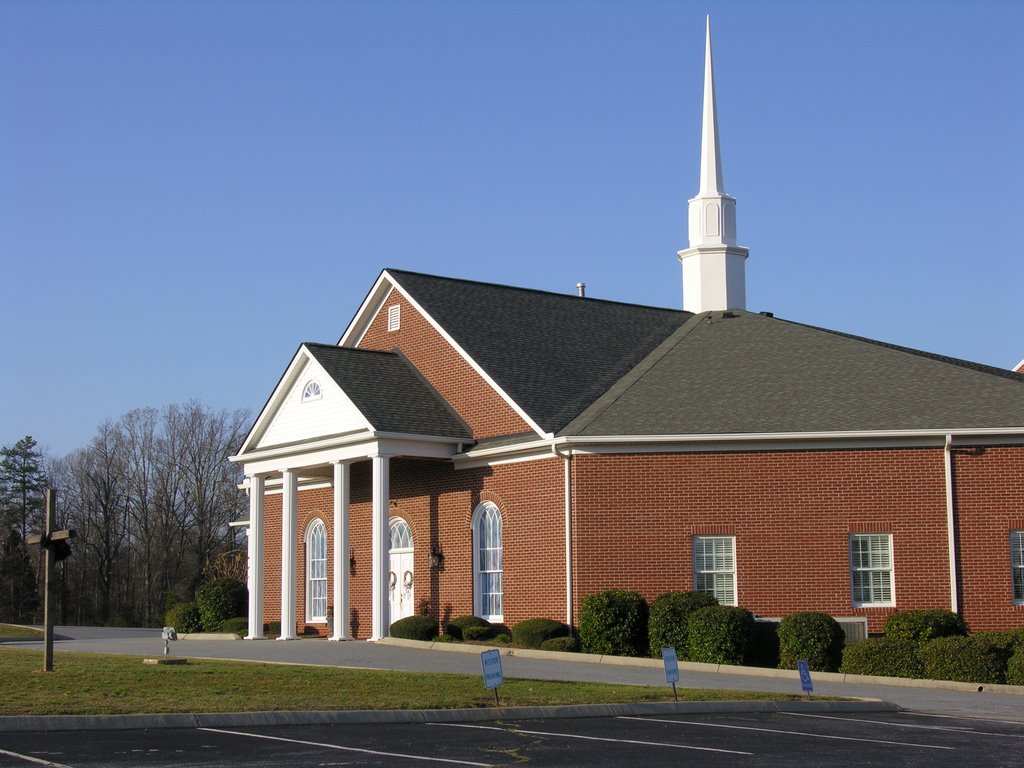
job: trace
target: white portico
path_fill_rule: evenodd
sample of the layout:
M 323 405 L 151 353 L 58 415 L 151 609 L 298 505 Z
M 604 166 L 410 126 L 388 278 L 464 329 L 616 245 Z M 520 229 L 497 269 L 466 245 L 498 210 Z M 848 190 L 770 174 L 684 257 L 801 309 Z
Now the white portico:
M 372 461 L 372 611 L 371 641 L 386 637 L 389 626 L 388 581 L 390 458 L 448 459 L 471 441 L 469 429 L 401 354 L 314 344 L 302 344 L 233 461 L 243 463 L 249 491 L 249 639 L 260 637 L 264 620 L 263 609 L 266 530 L 265 500 L 268 492 L 281 493 L 281 640 L 297 638 L 298 506 L 300 489 L 331 484 L 333 536 L 329 544 L 333 575 L 330 598 L 334 607 L 331 640 L 349 639 L 349 529 L 350 467 L 355 462 Z

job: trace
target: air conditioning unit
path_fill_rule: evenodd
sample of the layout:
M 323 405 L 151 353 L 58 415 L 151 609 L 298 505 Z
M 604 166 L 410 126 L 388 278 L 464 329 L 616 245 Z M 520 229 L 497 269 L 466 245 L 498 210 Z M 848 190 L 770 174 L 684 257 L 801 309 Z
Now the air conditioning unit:
M 867 617 L 835 617 L 845 633 L 845 644 L 849 644 L 868 638 Z

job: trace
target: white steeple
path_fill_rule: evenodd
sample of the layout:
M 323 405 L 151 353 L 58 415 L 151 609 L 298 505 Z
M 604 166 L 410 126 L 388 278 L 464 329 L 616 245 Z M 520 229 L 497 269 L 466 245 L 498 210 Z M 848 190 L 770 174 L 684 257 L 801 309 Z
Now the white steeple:
M 677 253 L 682 265 L 683 289 L 683 310 L 693 312 L 733 309 L 745 309 L 745 263 L 749 249 L 736 245 L 736 200 L 725 194 L 719 143 L 710 32 L 710 20 L 708 16 L 706 29 L 705 72 L 703 104 L 700 186 L 697 196 L 688 201 L 689 247 Z

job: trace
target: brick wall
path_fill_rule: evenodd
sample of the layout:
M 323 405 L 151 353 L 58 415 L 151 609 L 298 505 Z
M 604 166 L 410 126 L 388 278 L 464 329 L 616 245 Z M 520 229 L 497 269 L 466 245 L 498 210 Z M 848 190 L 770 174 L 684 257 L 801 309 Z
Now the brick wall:
M 957 492 L 958 537 L 961 556 L 961 589 L 964 618 L 972 629 L 999 629 L 1024 626 L 1024 606 L 1014 605 L 1010 563 L 1010 530 L 1024 530 L 1024 447 L 1004 447 L 982 449 L 958 449 L 954 451 L 954 470 Z
M 822 610 L 838 616 L 867 616 L 871 632 L 878 632 L 892 609 L 852 607 L 849 562 L 849 534 L 856 532 L 892 533 L 896 607 L 949 607 L 942 449 L 689 454 L 630 456 L 579 456 L 574 459 L 574 574 L 576 602 L 589 593 L 624 586 L 640 591 L 649 601 L 665 591 L 693 589 L 691 537 L 716 534 L 735 535 L 738 604 L 759 615 L 777 617 L 801 610 Z
M 400 349 L 470 426 L 476 439 L 531 431 L 530 427 L 418 312 L 397 291 L 392 291 L 368 329 L 360 343 L 360 348 L 386 350 Z M 387 332 L 388 307 L 396 304 L 400 305 L 400 330 Z
M 564 551 L 561 461 L 554 459 L 456 472 L 450 463 L 393 458 L 390 469 L 390 516 L 406 519 L 412 531 L 414 546 L 414 602 L 418 607 L 426 600 L 431 614 L 442 624 L 453 617 L 473 614 L 473 571 L 471 519 L 475 508 L 481 501 L 493 501 L 502 513 L 504 541 L 504 615 L 507 625 L 535 616 L 565 617 Z M 351 469 L 349 544 L 357 565 L 350 581 L 350 628 L 355 638 L 368 638 L 372 623 L 371 594 L 371 462 L 356 462 Z M 305 530 L 315 516 L 324 520 L 328 534 L 328 583 L 331 590 L 334 537 L 331 489 L 300 490 L 297 532 L 297 621 L 298 632 L 329 634 L 329 626 L 305 624 Z M 265 532 L 265 621 L 276 621 L 280 615 L 281 495 L 267 496 Z M 444 553 L 443 570 L 431 570 L 428 557 L 435 546 Z
M 867 616 L 870 632 L 879 632 L 893 608 L 852 607 L 848 545 L 850 533 L 891 533 L 893 543 L 896 609 L 950 607 L 943 449 L 913 449 L 619 455 L 580 455 L 573 458 L 574 613 L 585 595 L 611 587 L 637 589 L 650 601 L 664 591 L 693 589 L 691 537 L 719 534 L 736 536 L 738 603 L 759 615 L 778 617 L 800 610 L 823 610 L 837 616 Z M 428 601 L 430 612 L 440 622 L 473 612 L 472 512 L 482 500 L 494 501 L 502 512 L 504 531 L 504 612 L 506 625 L 537 616 L 565 619 L 563 462 L 555 458 L 458 471 L 445 461 L 391 460 L 391 515 L 404 518 L 412 529 L 415 551 L 415 602 Z M 1024 625 L 1024 609 L 1012 604 L 1008 531 L 1024 528 L 1024 447 L 995 447 L 982 452 L 958 450 L 955 457 L 964 616 L 975 630 Z M 352 465 L 350 542 L 357 569 L 351 580 L 351 626 L 354 637 L 367 638 L 371 628 L 370 461 Z M 297 620 L 300 633 L 304 627 L 305 560 L 303 544 L 306 527 L 315 515 L 327 525 L 329 553 L 334 551 L 330 488 L 299 491 Z M 280 609 L 280 494 L 266 499 L 265 620 L 276 620 Z M 445 552 L 443 571 L 431 571 L 428 556 L 435 545 Z

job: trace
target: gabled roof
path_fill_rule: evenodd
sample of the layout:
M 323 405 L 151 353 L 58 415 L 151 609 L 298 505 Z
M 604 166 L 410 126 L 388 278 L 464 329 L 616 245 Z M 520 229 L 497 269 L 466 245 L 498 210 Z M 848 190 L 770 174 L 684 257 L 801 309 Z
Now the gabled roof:
M 249 431 L 234 461 L 257 453 L 295 449 L 299 446 L 341 440 L 351 443 L 352 439 L 406 439 L 411 437 L 428 442 L 454 444 L 472 441 L 471 429 L 401 353 L 347 348 L 306 342 L 299 347 Z M 317 393 L 307 401 L 303 390 L 311 383 L 317 384 Z
M 561 431 L 561 435 L 658 435 L 818 433 L 822 432 L 982 429 L 1024 426 L 1024 378 L 1012 372 L 742 311 L 696 315 Z
M 546 432 L 555 433 L 623 376 L 692 316 L 686 312 L 421 274 L 388 268 L 383 272 L 439 325 L 506 395 Z
M 376 432 L 461 438 L 471 440 L 471 433 L 467 425 L 409 361 L 401 353 L 356 349 L 307 342 L 304 346 L 344 392 Z

